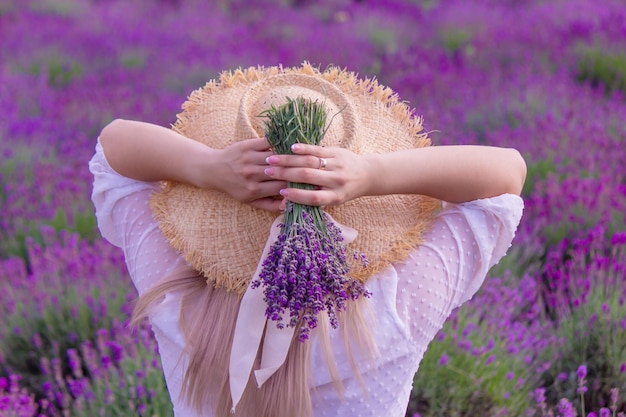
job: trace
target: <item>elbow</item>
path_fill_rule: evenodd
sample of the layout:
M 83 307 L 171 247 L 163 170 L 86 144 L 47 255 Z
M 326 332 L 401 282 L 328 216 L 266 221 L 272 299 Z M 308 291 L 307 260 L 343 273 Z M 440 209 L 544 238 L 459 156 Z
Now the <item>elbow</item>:
M 104 153 L 107 159 L 113 168 L 116 169 L 114 165 L 119 154 L 123 152 L 124 143 L 126 142 L 126 135 L 130 121 L 121 119 L 115 119 L 105 126 L 101 132 L 98 140 L 102 147 Z
M 99 137 L 99 141 L 104 150 L 107 155 L 115 153 L 119 148 L 123 148 L 131 135 L 133 128 L 133 121 L 122 119 L 115 119 L 105 126 L 101 132 Z
M 510 159 L 508 189 L 507 193 L 518 195 L 521 195 L 527 175 L 527 166 L 525 161 L 521 154 L 515 149 L 508 149 L 511 155 Z
M 103 128 L 99 136 L 100 142 L 103 143 L 109 142 L 111 138 L 115 137 L 119 131 L 127 121 L 122 119 L 115 119 L 112 121 Z

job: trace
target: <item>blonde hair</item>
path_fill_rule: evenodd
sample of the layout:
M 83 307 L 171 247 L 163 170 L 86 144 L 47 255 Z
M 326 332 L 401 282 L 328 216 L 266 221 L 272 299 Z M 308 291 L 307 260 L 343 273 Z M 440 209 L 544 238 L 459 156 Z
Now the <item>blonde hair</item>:
M 176 270 L 164 278 L 140 297 L 135 307 L 130 325 L 136 325 L 151 312 L 167 293 L 178 293 L 181 298 L 181 308 L 179 322 L 186 344 L 184 354 L 189 355 L 180 394 L 184 400 L 201 414 L 207 407 L 213 406 L 216 416 L 305 417 L 313 415 L 310 388 L 311 378 L 310 341 L 302 343 L 294 336 L 285 363 L 258 389 L 254 383 L 254 377 L 250 378 L 235 413 L 231 414 L 232 403 L 230 393 L 228 367 L 234 330 L 241 299 L 240 295 L 207 284 L 206 279 L 190 268 Z M 373 318 L 366 299 L 355 302 L 349 302 L 347 308 L 339 314 L 340 328 L 353 372 L 366 392 L 354 355 L 353 345 L 357 347 L 363 357 L 373 361 L 378 354 L 371 332 Z M 330 343 L 330 326 L 326 313 L 319 316 L 318 327 L 312 336 L 318 338 L 336 391 L 342 398 L 344 389 L 339 376 Z M 256 359 L 255 368 L 260 364 L 260 352 Z

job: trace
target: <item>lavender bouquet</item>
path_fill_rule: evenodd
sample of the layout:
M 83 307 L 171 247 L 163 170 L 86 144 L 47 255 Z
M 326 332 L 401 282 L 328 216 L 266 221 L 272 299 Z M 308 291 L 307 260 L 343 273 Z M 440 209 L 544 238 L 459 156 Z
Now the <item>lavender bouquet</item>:
M 299 326 L 299 341 L 307 340 L 310 330 L 317 327 L 317 315 L 326 310 L 333 328 L 338 326 L 337 313 L 345 309 L 347 300 L 355 300 L 361 296 L 370 296 L 361 282 L 348 278 L 349 266 L 346 255 L 347 250 L 340 230 L 319 207 L 287 202 L 280 234 L 263 263 L 259 278 L 252 283 L 253 288 L 264 285 L 267 318 L 275 321 L 278 328 Z M 277 108 L 273 106 L 262 114 L 267 117 L 264 134 L 277 154 L 291 154 L 291 147 L 295 142 L 319 145 L 324 135 L 327 115 L 321 104 L 301 97 L 296 99 L 287 98 L 287 103 Z M 311 184 L 290 183 L 288 187 L 304 189 L 315 189 Z M 282 316 L 289 310 L 289 322 L 285 323 Z M 362 262 L 367 261 L 360 255 Z

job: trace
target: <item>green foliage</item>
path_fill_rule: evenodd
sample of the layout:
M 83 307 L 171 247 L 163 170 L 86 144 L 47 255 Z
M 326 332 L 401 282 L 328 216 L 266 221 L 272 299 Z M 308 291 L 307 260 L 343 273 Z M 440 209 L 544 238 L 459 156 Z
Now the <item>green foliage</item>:
M 74 209 L 72 215 L 68 216 L 66 209 L 58 208 L 52 218 L 26 222 L 16 231 L 8 235 L 2 231 L 0 233 L 0 258 L 21 257 L 29 266 L 31 261 L 29 258 L 27 247 L 27 242 L 31 240 L 42 246 L 45 242 L 40 228 L 48 226 L 53 228 L 57 235 L 63 231 L 71 233 L 77 233 L 82 239 L 86 239 L 91 242 L 95 240 L 98 236 L 97 225 L 95 214 L 90 210 L 84 212 Z
M 614 387 L 624 387 L 626 383 L 626 374 L 620 368 L 626 364 L 626 333 L 623 329 L 623 320 L 626 315 L 626 306 L 621 299 L 622 295 L 621 285 L 612 286 L 604 284 L 593 288 L 585 303 L 570 309 L 567 315 L 562 314 L 561 320 L 553 329 L 562 344 L 546 352 L 543 360 L 552 364 L 543 374 L 539 385 L 545 387 L 548 404 L 555 405 L 562 398 L 573 399 L 580 409 L 580 399 L 576 392 L 578 381 L 576 377 L 576 371 L 580 365 L 587 365 L 587 392 L 585 396 L 585 408 L 596 409 L 609 403 L 610 389 Z
M 541 159 L 536 161 L 531 161 L 530 156 L 526 156 L 525 159 L 527 161 L 527 177 L 522 191 L 522 195 L 529 196 L 533 193 L 533 189 L 535 184 L 540 181 L 545 181 L 549 175 L 558 173 L 559 169 L 552 156 L 545 159 Z
M 470 52 L 473 51 L 473 47 L 471 45 L 471 39 L 472 37 L 469 31 L 461 28 L 448 28 L 441 31 L 440 35 L 443 46 L 445 50 L 451 53 L 454 53 L 462 51 Z
M 598 46 L 594 47 L 586 46 L 580 48 L 577 73 L 577 80 L 589 82 L 595 86 L 602 85 L 607 91 L 618 90 L 626 92 L 626 52 L 619 50 L 612 51 Z
M 138 344 L 136 353 L 131 356 L 127 355 L 118 363 L 106 369 L 101 369 L 102 374 L 87 379 L 85 391 L 90 394 L 73 397 L 71 388 L 69 384 L 59 387 L 69 401 L 70 416 L 76 417 L 91 416 L 114 417 L 159 416 L 165 417 L 172 416 L 172 406 L 162 371 L 155 354 L 154 350 L 150 351 L 142 344 Z M 108 352 L 97 352 L 93 349 L 92 353 L 98 356 L 98 362 L 102 363 L 103 354 L 111 356 Z M 83 356 L 89 355 L 87 349 L 83 348 Z M 84 366 L 89 370 L 89 365 Z M 66 379 L 71 383 L 72 379 Z
M 59 60 L 51 60 L 48 64 L 48 81 L 51 86 L 58 87 L 67 86 L 73 79 L 82 75 L 83 71 L 82 65 L 74 62 L 68 64 Z
M 393 30 L 384 28 L 376 24 L 372 24 L 368 32 L 369 40 L 373 47 L 374 53 L 371 58 L 371 62 L 365 70 L 369 74 L 377 75 L 381 73 L 383 61 L 382 57 L 386 55 L 396 53 L 399 47 L 395 32 Z
M 495 265 L 489 270 L 489 276 L 498 277 L 507 276 L 511 278 L 505 284 L 513 286 L 517 285 L 518 278 L 531 271 L 530 266 L 527 261 L 535 255 L 522 245 L 513 245 L 509 249 L 504 257 Z
M 146 59 L 146 55 L 138 51 L 129 51 L 121 54 L 120 59 L 120 63 L 123 68 L 130 69 L 141 69 L 145 67 Z
M 51 416 L 81 417 L 86 416 L 119 417 L 150 416 L 172 416 L 172 406 L 156 350 L 156 343 L 151 333 L 147 329 L 142 327 L 131 333 L 128 329 L 120 327 L 119 323 L 114 323 L 112 330 L 101 329 L 88 341 L 82 342 L 79 349 L 72 349 L 50 358 L 46 357 L 42 358 L 42 366 L 45 370 L 46 385 L 40 397 L 52 399 L 48 410 Z M 63 368 L 60 363 L 69 363 L 68 367 Z
M 63 87 L 69 85 L 72 81 L 74 79 L 81 76 L 84 71 L 83 67 L 80 63 L 74 62 L 70 62 L 69 59 L 57 55 L 53 55 L 45 59 L 33 61 L 27 71 L 27 72 L 33 75 L 38 76 L 43 74 L 47 75 L 48 84 L 53 87 Z
M 7 15 L 13 12 L 17 9 L 17 2 L 5 1 L 1 2 L 0 3 L 0 17 Z
M 468 111 L 466 114 L 466 125 L 469 131 L 474 133 L 476 141 L 480 144 L 484 144 L 489 143 L 488 132 L 496 131 L 507 124 L 516 123 L 516 119 L 507 111 L 505 107 L 498 106 L 498 109 L 479 109 L 475 111 Z
M 57 208 L 56 212 L 52 219 L 43 222 L 43 224 L 53 227 L 57 234 L 64 230 L 70 234 L 77 233 L 82 239 L 86 239 L 91 242 L 95 240 L 99 236 L 95 214 L 90 210 L 83 212 L 75 209 L 72 214 L 72 220 L 69 219 L 66 210 L 61 208 Z
M 39 1 L 30 2 L 30 9 L 39 13 L 64 16 L 78 15 L 84 8 L 81 2 L 73 0 L 37 0 Z
M 0 172 L 1 176 L 5 182 L 14 181 L 16 175 L 20 175 L 19 180 L 28 184 L 32 183 L 32 177 L 33 173 L 32 168 L 36 154 L 36 150 L 32 146 L 24 145 L 17 143 L 12 143 L 10 149 L 10 156 L 0 159 Z M 9 141 L 2 136 L 0 143 L 8 142 Z
M 510 415 L 521 415 L 528 406 L 528 395 L 530 388 L 526 381 L 527 366 L 522 362 L 521 355 L 514 357 L 506 353 L 501 341 L 488 339 L 492 333 L 483 327 L 479 321 L 469 317 L 463 309 L 458 311 L 456 324 L 449 320 L 435 340 L 431 343 L 421 363 L 415 379 L 407 416 L 417 412 L 424 417 L 450 417 Z M 464 343 L 470 342 L 472 347 L 458 345 L 463 337 Z M 462 336 L 461 333 L 470 333 Z
M 410 2 L 418 5 L 424 10 L 429 10 L 434 8 L 438 6 L 440 2 L 439 0 L 411 0 Z
M 375 51 L 381 54 L 390 53 L 394 53 L 397 49 L 396 33 L 392 30 L 379 27 L 376 27 L 371 30 L 370 35 L 370 42 L 374 45 Z
M 81 342 L 90 339 L 99 328 L 109 328 L 114 319 L 123 320 L 126 315 L 122 307 L 127 302 L 126 297 L 127 288 L 108 286 L 102 288 L 93 288 L 89 294 L 80 293 L 75 287 L 53 289 L 59 293 L 50 296 L 49 300 L 32 299 L 28 302 L 17 303 L 14 312 L 4 315 L 0 328 L 0 352 L 4 353 L 5 364 L 12 372 L 19 373 L 32 388 L 38 389 L 41 379 L 40 360 L 45 357 L 51 357 L 72 348 L 77 349 Z
M 612 207 L 607 209 L 605 213 L 600 213 L 599 210 L 593 211 L 587 205 L 582 202 L 574 201 L 567 208 L 567 216 L 562 216 L 561 220 L 556 220 L 542 229 L 545 245 L 544 256 L 549 253 L 551 248 L 555 248 L 563 242 L 568 241 L 579 236 L 588 234 L 591 229 L 604 222 L 604 236 L 607 242 L 616 231 L 625 229 L 625 222 L 624 213 Z M 564 259 L 572 255 L 569 252 L 571 245 L 562 250 Z M 602 199 L 607 197 L 606 195 L 596 194 L 595 199 Z
M 492 137 L 497 134 L 499 130 L 503 128 L 510 129 L 516 129 L 523 126 L 533 120 L 537 115 L 541 115 L 545 113 L 547 106 L 545 98 L 541 92 L 529 91 L 520 92 L 520 97 L 503 97 L 495 101 L 478 104 L 465 112 L 465 126 L 469 131 L 474 133 L 476 142 L 480 144 L 484 144 L 488 145 L 493 143 Z
M 54 214 L 49 218 L 16 218 L 12 225 L 13 229 L 0 229 L 0 259 L 17 256 L 29 263 L 26 242 L 31 239 L 40 244 L 44 243 L 41 231 L 42 227 L 51 226 L 58 235 L 62 231 L 73 233 L 78 233 L 81 238 L 93 241 L 99 236 L 95 216 L 91 209 L 86 210 L 80 209 L 72 202 L 68 202 L 66 207 L 57 207 Z M 17 144 L 11 147 L 11 156 L 0 160 L 0 208 L 8 199 L 7 187 L 17 184 L 28 187 L 32 185 L 35 176 L 34 167 L 41 170 L 52 169 L 58 163 L 56 155 L 52 152 L 45 156 L 32 146 Z M 25 201 L 20 204 L 29 204 Z

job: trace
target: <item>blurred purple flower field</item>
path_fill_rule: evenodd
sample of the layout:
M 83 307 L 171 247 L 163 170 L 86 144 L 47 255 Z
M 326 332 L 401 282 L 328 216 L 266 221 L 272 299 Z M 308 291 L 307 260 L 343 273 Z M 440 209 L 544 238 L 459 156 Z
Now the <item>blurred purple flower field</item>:
M 621 415 L 626 409 L 626 348 L 626 10 L 622 0 L 249 0 L 203 2 L 195 0 L 1 0 L 0 9 L 0 318 L 0 416 L 172 416 L 153 337 L 148 327 L 132 331 L 125 326 L 135 296 L 121 253 L 98 235 L 90 197 L 92 179 L 87 168 L 99 131 L 114 118 L 137 119 L 170 125 L 188 94 L 224 70 L 257 65 L 298 65 L 306 59 L 316 66 L 339 65 L 390 86 L 423 117 L 435 144 L 482 144 L 516 147 L 528 163 L 524 216 L 510 252 L 491 272 L 482 290 L 452 317 L 430 347 L 415 380 L 407 416 L 520 416 Z

